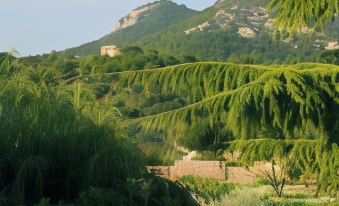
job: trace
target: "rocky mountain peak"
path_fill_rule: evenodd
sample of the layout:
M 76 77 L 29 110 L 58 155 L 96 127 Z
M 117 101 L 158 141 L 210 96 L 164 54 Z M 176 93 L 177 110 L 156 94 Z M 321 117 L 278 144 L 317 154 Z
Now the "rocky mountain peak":
M 115 27 L 114 31 L 118 31 L 129 27 L 135 25 L 141 18 L 146 16 L 149 15 L 150 12 L 157 7 L 160 6 L 161 2 L 156 2 L 154 3 L 145 5 L 136 9 L 135 9 L 126 16 L 119 20 L 119 21 L 115 26 Z
M 115 26 L 114 31 L 118 31 L 132 26 L 136 24 L 146 18 L 152 14 L 152 12 L 160 7 L 165 7 L 171 5 L 178 6 L 177 4 L 169 0 L 158 0 L 160 1 L 155 1 L 155 2 L 144 5 L 135 9 L 126 16 L 122 18 L 117 22 Z

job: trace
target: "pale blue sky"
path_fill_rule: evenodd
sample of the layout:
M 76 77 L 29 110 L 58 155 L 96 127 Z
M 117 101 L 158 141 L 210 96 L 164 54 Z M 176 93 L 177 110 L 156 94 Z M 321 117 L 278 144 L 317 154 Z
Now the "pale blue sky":
M 122 17 L 129 13 L 133 9 L 153 0 L 0 0 L 0 17 L 1 21 L 0 38 L 0 52 L 9 50 L 11 48 L 16 48 L 19 52 L 21 56 L 32 55 L 50 52 L 52 50 L 62 50 L 66 48 L 73 47 L 99 38 L 111 32 L 115 23 Z M 175 2 L 186 5 L 190 8 L 201 10 L 213 4 L 217 0 L 174 0 Z

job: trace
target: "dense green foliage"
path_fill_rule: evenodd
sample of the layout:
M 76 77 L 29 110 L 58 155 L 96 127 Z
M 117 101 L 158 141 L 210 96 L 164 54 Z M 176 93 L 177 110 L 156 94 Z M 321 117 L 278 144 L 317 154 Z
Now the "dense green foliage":
M 198 206 L 198 204 L 192 197 L 186 189 L 181 185 L 159 177 L 150 174 L 145 176 L 141 179 L 128 179 L 127 184 L 120 188 L 125 190 L 129 194 L 124 196 L 121 191 L 95 187 L 92 187 L 80 194 L 79 198 L 72 203 L 68 203 L 60 202 L 56 205 L 51 203 L 50 199 L 46 198 L 41 199 L 37 206 L 110 206 L 115 205 L 120 206 L 131 205 L 135 206 L 140 205 L 152 205 L 156 206 L 171 205 L 194 206 Z
M 214 203 L 218 201 L 225 195 L 229 193 L 236 188 L 235 184 L 231 183 L 228 183 L 208 178 L 199 177 L 193 176 L 184 176 L 179 179 L 179 181 L 184 185 L 185 185 L 188 190 L 194 194 L 199 198 L 202 198 L 206 204 L 211 203 L 209 202 L 214 202 Z
M 5 68 L 6 60 L 1 64 L 0 95 L 1 114 L 0 119 L 2 129 L 0 133 L 1 147 L 0 151 L 1 155 L 1 182 L 1 191 L 9 197 L 9 201 L 22 202 L 33 202 L 44 196 L 48 196 L 54 201 L 62 198 L 69 200 L 75 198 L 78 193 L 90 185 L 102 187 L 114 187 L 128 177 L 136 177 L 142 173 L 142 160 L 139 153 L 129 141 L 121 136 L 114 126 L 105 124 L 97 125 L 90 115 L 85 111 L 96 106 L 94 99 L 75 85 L 70 88 L 46 87 L 43 80 L 36 84 L 28 77 L 29 71 L 14 65 Z M 135 161 L 135 164 L 130 164 L 130 161 Z M 86 97 L 80 100 L 79 96 Z
M 24 64 L 34 68 L 34 78 L 37 79 L 45 75 L 49 83 L 57 81 L 51 77 L 54 76 L 61 80 L 78 75 L 85 77 L 89 77 L 93 74 L 101 74 L 132 70 L 138 70 L 146 68 L 162 67 L 179 63 L 197 61 L 194 56 L 184 56 L 177 58 L 167 55 L 160 54 L 154 51 L 144 51 L 138 47 L 128 47 L 121 49 L 122 54 L 116 57 L 101 56 L 91 56 L 78 58 L 68 57 L 55 52 L 48 55 L 21 58 Z M 155 85 L 150 89 L 145 91 L 143 85 L 136 85 L 130 88 L 123 88 L 112 85 L 111 78 L 102 76 L 98 82 L 90 80 L 86 82 L 86 90 L 88 87 L 95 92 L 95 97 L 110 104 L 101 109 L 101 116 L 107 115 L 108 107 L 117 108 L 122 116 L 127 117 L 136 117 L 155 114 L 159 112 L 179 108 L 185 105 L 185 98 L 173 95 L 165 95 L 161 94 L 160 85 Z M 182 157 L 182 152 L 178 151 L 166 140 L 162 134 L 146 133 L 142 133 L 132 127 L 128 130 L 128 136 L 135 139 L 146 156 L 146 163 L 150 165 L 159 164 L 169 164 Z M 45 67 L 49 68 L 47 73 Z M 154 140 L 157 143 L 153 144 Z
M 269 7 L 277 9 L 277 13 L 276 22 L 277 28 L 283 30 L 296 31 L 308 26 L 312 27 L 317 28 L 324 26 L 324 24 L 330 20 L 333 20 L 334 16 L 339 12 L 339 0 L 309 0 L 305 1 L 293 0 L 271 0 Z
M 255 39 L 246 39 L 237 34 L 237 22 L 225 28 L 189 34 L 182 32 L 214 17 L 216 12 L 229 6 L 234 1 L 218 1 L 216 5 L 193 17 L 196 12 L 167 1 L 161 1 L 156 9 L 149 14 L 143 16 L 140 23 L 107 36 L 96 42 L 61 53 L 53 52 L 47 55 L 18 59 L 9 54 L 0 54 L 0 205 L 47 205 L 60 204 L 81 206 L 94 205 L 198 205 L 189 192 L 193 193 L 207 202 L 215 202 L 234 189 L 236 185 L 198 177 L 182 177 L 178 184 L 146 172 L 145 164 L 169 164 L 183 155 L 176 144 L 202 153 L 209 148 L 217 158 L 218 149 L 226 149 L 232 153 L 240 152 L 239 165 L 249 165 L 262 160 L 278 164 L 290 179 L 310 179 L 316 177 L 317 193 L 335 196 L 339 188 L 338 176 L 339 166 L 339 66 L 311 63 L 293 64 L 304 60 L 335 64 L 339 61 L 338 50 L 326 51 L 307 46 L 316 35 L 304 40 L 298 38 L 293 42 L 294 47 L 281 41 L 289 36 L 285 33 L 275 33 L 277 39 L 271 38 L 272 33 L 266 31 L 258 34 Z M 278 10 L 276 24 L 280 30 L 297 31 L 308 25 L 320 27 L 338 11 L 338 0 L 306 1 L 285 1 L 273 0 L 270 7 Z M 71 54 L 81 54 L 95 53 L 101 45 L 110 44 L 116 41 L 116 45 L 136 44 L 150 49 L 144 50 L 137 46 L 121 48 L 122 54 L 113 58 L 94 56 L 78 57 Z M 197 61 L 195 54 L 201 59 L 225 59 L 238 64 L 215 62 L 191 63 Z M 265 1 L 240 1 L 246 6 L 257 6 Z M 271 66 L 260 66 L 252 64 L 274 64 Z M 175 53 L 177 57 L 162 54 Z M 292 65 L 275 65 L 284 62 Z M 150 48 L 161 50 L 160 54 Z M 249 23 L 247 17 L 242 23 Z
M 270 160 L 274 158 L 288 156 L 286 152 L 293 158 L 288 164 L 305 175 L 312 174 L 318 175 L 318 191 L 333 194 L 338 188 L 337 176 L 338 166 L 338 114 L 338 78 L 339 70 L 338 66 L 315 64 L 302 64 L 290 66 L 275 66 L 267 67 L 261 66 L 239 65 L 224 63 L 194 63 L 153 70 L 133 71 L 118 74 L 120 85 L 131 86 L 135 84 L 142 84 L 146 89 L 155 84 L 161 84 L 163 94 L 182 95 L 188 95 L 188 105 L 178 109 L 136 119 L 144 129 L 158 131 L 165 130 L 173 132 L 174 127 L 177 136 L 182 135 L 186 140 L 180 142 L 192 149 L 201 148 L 200 142 L 182 133 L 181 127 L 192 129 L 196 123 L 200 128 L 212 128 L 212 133 L 202 138 L 205 145 L 236 139 L 249 139 L 270 137 L 274 139 L 283 139 L 283 141 L 276 140 L 266 141 L 244 141 L 243 147 L 237 147 L 240 151 L 244 150 L 241 158 L 255 158 L 249 161 Z M 299 143 L 292 140 L 305 138 L 313 140 Z M 204 127 L 200 120 L 208 117 L 208 126 Z
M 41 67 L 27 67 L 19 60 L 8 54 L 3 56 L 0 63 L 0 190 L 0 205 L 16 205 L 23 204 L 32 205 L 45 196 L 52 205 L 62 200 L 79 206 L 92 205 L 91 200 L 100 205 L 109 205 L 113 202 L 118 205 L 163 205 L 171 201 L 178 205 L 195 205 L 189 194 L 176 184 L 147 174 L 142 153 L 138 148 L 135 141 L 129 137 L 119 123 L 119 112 L 111 104 L 108 98 L 98 102 L 94 89 L 85 85 L 79 81 L 64 86 L 58 79 L 58 72 L 52 69 Z
M 139 153 L 135 146 L 135 141 L 147 145 L 160 138 L 162 142 L 170 140 L 172 145 L 178 143 L 192 149 L 205 150 L 211 145 L 236 139 L 242 140 L 228 143 L 230 151 L 242 151 L 241 159 L 247 164 L 259 160 L 276 161 L 287 160 L 289 168 L 287 172 L 301 176 L 314 175 L 318 176 L 318 192 L 326 194 L 334 194 L 338 189 L 337 175 L 338 167 L 338 151 L 337 147 L 338 123 L 338 67 L 333 65 L 307 64 L 271 66 L 238 65 L 229 63 L 197 63 L 172 66 L 164 68 L 104 73 L 94 71 L 87 75 L 81 75 L 64 81 L 59 71 L 42 67 L 29 68 L 8 55 L 2 58 L 1 69 L 1 124 L 5 129 L 1 130 L 1 169 L 2 196 L 8 201 L 35 202 L 44 197 L 51 198 L 52 203 L 60 200 L 71 201 L 91 201 L 93 195 L 98 195 L 98 201 L 112 195 L 122 198 L 113 200 L 124 204 L 129 201 L 145 202 L 148 198 L 140 198 L 150 191 L 138 192 L 135 198 L 130 199 L 129 180 L 147 182 Z M 131 140 L 128 134 L 115 124 L 120 121 L 114 100 L 121 100 L 118 93 L 106 92 L 96 95 L 98 81 L 103 84 L 108 83 L 108 90 L 127 87 L 136 95 L 149 95 L 153 93 L 174 97 L 187 96 L 178 106 L 161 109 L 157 108 L 151 113 L 138 113 L 138 115 L 128 115 L 126 128 L 131 135 L 139 134 Z M 186 198 L 170 195 L 170 200 L 191 201 Z M 282 140 L 246 140 L 246 139 L 269 137 Z M 59 188 L 60 192 L 54 194 L 49 188 Z M 167 151 L 175 150 L 175 146 L 167 145 Z M 140 124 L 144 130 L 139 130 L 134 124 Z M 116 190 L 118 185 L 126 189 Z M 306 138 L 311 140 L 293 140 Z M 81 190 L 83 194 L 78 200 Z M 90 190 L 91 186 L 98 189 Z M 170 156 L 176 155 L 165 152 Z
M 146 96 L 152 94 L 155 84 L 158 92 L 165 96 L 187 96 L 180 105 L 163 109 L 155 109 L 153 113 L 139 113 L 135 115 L 126 115 L 136 120 L 131 121 L 140 124 L 146 133 L 153 134 L 149 137 L 158 139 L 157 134 L 166 134 L 160 138 L 163 142 L 169 136 L 175 136 L 172 142 L 180 144 L 190 149 L 205 150 L 210 145 L 236 139 L 246 139 L 270 137 L 276 139 L 318 139 L 320 146 L 305 148 L 304 143 L 300 146 L 303 150 L 298 152 L 298 157 L 314 159 L 308 156 L 329 153 L 326 158 L 311 162 L 317 165 L 309 166 L 301 165 L 300 160 L 290 163 L 292 170 L 298 170 L 305 175 L 314 174 L 319 175 L 319 191 L 333 193 L 337 187 L 337 182 L 332 180 L 336 178 L 337 161 L 335 160 L 337 152 L 336 146 L 338 142 L 338 83 L 338 67 L 333 65 L 309 64 L 265 66 L 239 65 L 227 63 L 196 63 L 173 66 L 157 69 L 151 69 L 104 74 L 100 73 L 72 78 L 72 81 L 84 80 L 87 84 L 95 84 L 98 80 L 103 81 L 115 80 L 112 88 L 121 88 L 126 87 Z M 256 155 L 257 160 L 271 160 L 277 155 L 268 153 L 272 151 L 281 157 L 285 154 L 283 149 L 278 149 L 270 142 L 264 145 L 272 149 L 262 147 L 267 157 Z M 250 154 L 258 154 L 261 144 L 246 142 L 243 148 L 247 148 Z M 293 150 L 292 156 L 296 156 L 297 150 Z M 248 157 L 244 152 L 243 158 Z M 327 162 L 334 162 L 333 166 Z M 140 133 L 138 129 L 133 131 Z M 283 141 L 283 145 L 288 143 Z
M 94 55 L 82 57 L 76 57 L 58 53 L 54 51 L 49 54 L 40 55 L 21 58 L 21 59 L 26 65 L 35 67 L 39 66 L 44 67 L 50 67 L 62 73 L 62 77 L 69 77 L 73 75 L 87 75 L 97 73 L 105 73 L 125 71 L 132 70 L 136 70 L 156 68 L 184 63 L 195 62 L 198 60 L 193 56 L 184 55 L 175 57 L 167 54 L 160 54 L 156 51 L 152 50 L 144 50 L 139 47 L 134 46 L 132 47 L 125 47 L 121 49 L 121 55 L 113 57 L 105 56 L 96 56 Z
M 139 119 L 145 127 L 157 129 L 167 127 L 174 127 L 184 122 L 193 123 L 198 117 L 209 117 L 210 127 L 221 123 L 221 127 L 232 133 L 233 138 L 246 138 L 264 136 L 294 138 L 306 135 L 311 137 L 313 133 L 335 142 L 338 132 L 337 107 L 338 97 L 337 86 L 338 66 L 311 64 L 303 64 L 292 66 L 273 66 L 269 67 L 231 64 L 223 63 L 196 63 L 154 70 L 133 71 L 120 74 L 120 81 L 123 86 L 127 81 L 128 85 L 141 84 L 148 88 L 158 82 L 162 87 L 162 94 L 187 95 L 187 90 L 191 100 L 189 105 L 182 108 Z
M 1 111 L 0 120 L 2 128 L 0 134 L 1 147 L 0 151 L 1 161 L 0 183 L 1 193 L 9 198 L 10 204 L 27 203 L 32 203 L 45 196 L 55 201 L 62 199 L 71 200 L 75 198 L 80 191 L 84 190 L 91 185 L 93 186 L 113 188 L 126 181 L 127 177 L 139 177 L 143 170 L 142 160 L 140 154 L 133 144 L 126 139 L 115 127 L 111 119 L 103 124 L 98 125 L 90 114 L 95 111 L 96 101 L 75 85 L 68 88 L 52 87 L 47 87 L 43 81 L 36 83 L 29 78 L 30 71 L 19 65 L 13 65 L 5 68 L 6 60 L 1 64 L 0 95 L 0 105 Z

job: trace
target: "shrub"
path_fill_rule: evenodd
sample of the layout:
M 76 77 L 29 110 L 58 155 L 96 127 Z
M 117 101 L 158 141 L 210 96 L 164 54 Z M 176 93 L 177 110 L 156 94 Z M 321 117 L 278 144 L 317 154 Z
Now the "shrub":
M 121 206 L 130 205 L 161 206 L 166 205 L 173 206 L 171 205 L 180 206 L 198 206 L 198 203 L 193 198 L 189 192 L 184 189 L 181 185 L 162 178 L 154 176 L 150 174 L 145 174 L 141 179 L 130 179 L 126 185 L 121 185 L 121 191 L 96 187 L 92 187 L 81 193 L 79 198 L 72 204 L 59 203 L 53 206 Z M 49 199 L 42 199 L 37 206 L 51 206 Z
M 224 205 L 231 206 L 244 206 L 263 205 L 264 203 L 263 198 L 265 194 L 268 189 L 268 187 L 250 188 L 252 187 L 242 187 L 236 189 L 232 191 L 228 194 L 224 195 L 221 199 L 217 204 L 219 206 L 226 206 Z
M 215 180 L 210 178 L 197 177 L 193 176 L 184 176 L 179 179 L 179 180 L 192 194 L 196 195 L 206 203 L 215 202 L 221 199 L 223 196 L 236 188 L 235 184 L 231 183 L 227 183 L 222 181 Z

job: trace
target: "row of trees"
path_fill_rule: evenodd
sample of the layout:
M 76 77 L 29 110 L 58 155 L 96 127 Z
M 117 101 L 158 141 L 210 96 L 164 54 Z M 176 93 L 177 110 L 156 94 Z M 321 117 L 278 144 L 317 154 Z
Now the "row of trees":
M 74 56 L 68 56 L 63 53 L 59 53 L 54 51 L 49 54 L 21 58 L 27 66 L 35 66 L 41 65 L 45 67 L 51 67 L 63 73 L 70 73 L 82 75 L 94 73 L 104 73 L 134 70 L 157 68 L 184 63 L 193 62 L 197 61 L 196 57 L 187 55 L 184 55 L 177 57 L 165 54 L 161 54 L 157 51 L 149 50 L 145 51 L 139 47 L 135 46 L 121 48 L 121 55 L 113 57 L 105 56 L 96 56 L 96 55 L 80 57 Z

